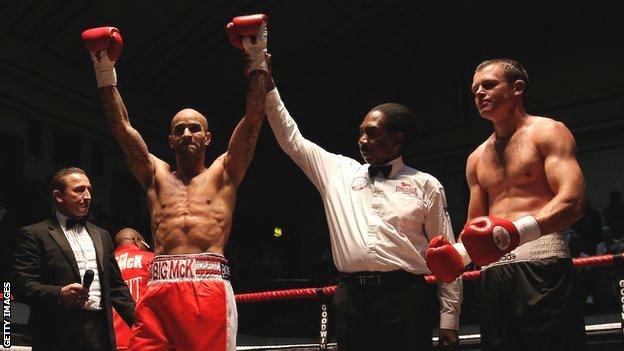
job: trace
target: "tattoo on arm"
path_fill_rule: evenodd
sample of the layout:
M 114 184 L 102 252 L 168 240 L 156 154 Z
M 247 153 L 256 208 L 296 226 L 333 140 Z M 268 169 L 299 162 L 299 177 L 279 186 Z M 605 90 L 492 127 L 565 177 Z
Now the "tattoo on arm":
M 252 159 L 255 150 L 255 146 L 258 140 L 260 127 L 258 126 L 249 126 L 245 133 L 244 142 L 244 146 L 242 162 L 242 168 L 247 169 Z
M 224 164 L 226 170 L 233 179 L 237 182 L 241 181 L 252 159 L 264 116 L 266 88 L 266 76 L 256 71 L 250 78 L 247 90 L 246 112 L 244 118 L 239 123 L 235 129 L 230 141 Z
M 149 181 L 149 176 L 151 173 L 151 163 L 148 149 L 144 141 L 141 136 L 130 124 L 127 111 L 119 94 L 114 86 L 101 89 L 102 102 L 107 122 L 112 133 L 119 144 L 132 171 L 140 182 L 144 185 Z
M 120 144 L 129 162 L 133 164 L 140 165 L 145 165 L 149 164 L 149 157 L 146 156 L 147 149 L 141 145 L 131 138 L 124 138 L 120 140 Z

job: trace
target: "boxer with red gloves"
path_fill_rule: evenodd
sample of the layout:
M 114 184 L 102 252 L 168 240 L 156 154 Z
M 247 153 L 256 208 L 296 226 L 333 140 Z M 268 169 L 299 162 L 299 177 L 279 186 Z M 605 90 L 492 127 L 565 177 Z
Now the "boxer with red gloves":
M 175 154 L 176 165 L 173 167 L 149 152 L 145 141 L 132 126 L 127 111 L 116 86 L 115 62 L 119 57 L 123 46 L 120 31 L 112 27 L 100 27 L 83 32 L 83 41 L 92 58 L 105 115 L 111 131 L 121 147 L 131 171 L 146 191 L 151 214 L 155 248 L 150 281 L 136 308 L 136 319 L 129 344 L 129 350 L 160 350 L 164 349 L 234 351 L 236 347 L 237 313 L 233 291 L 229 281 L 229 269 L 223 252 L 230 234 L 237 190 L 251 161 L 263 118 L 267 80 L 266 73 L 258 69 L 250 70 L 246 113 L 233 131 L 227 150 L 209 165 L 205 165 L 205 154 L 212 137 L 205 117 L 194 109 L 183 109 L 173 117 L 168 141 Z M 258 40 L 261 34 L 249 39 L 248 22 L 243 22 L 241 32 L 242 42 Z
M 583 316 L 575 298 L 576 274 L 563 231 L 581 217 L 584 203 L 584 186 L 583 175 L 576 159 L 574 138 L 565 125 L 552 119 L 528 114 L 524 107 L 524 93 L 528 80 L 526 72 L 519 63 L 508 58 L 484 61 L 475 70 L 472 86 L 475 102 L 481 116 L 493 123 L 494 133 L 469 156 L 466 172 L 470 193 L 468 213 L 469 220 L 460 237 L 463 247 L 450 245 L 433 240 L 427 253 L 430 268 L 444 280 L 462 273 L 459 267 L 471 260 L 478 265 L 485 266 L 480 277 L 482 347 L 487 350 L 567 350 L 584 349 L 584 327 Z

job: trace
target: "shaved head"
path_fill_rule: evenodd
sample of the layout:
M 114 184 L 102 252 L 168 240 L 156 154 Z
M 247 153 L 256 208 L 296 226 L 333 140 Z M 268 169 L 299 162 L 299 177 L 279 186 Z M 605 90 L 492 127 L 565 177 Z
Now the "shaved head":
M 189 108 L 187 108 L 180 111 L 172 118 L 171 123 L 171 130 L 173 131 L 176 124 L 182 121 L 193 121 L 197 122 L 202 125 L 205 131 L 208 131 L 208 123 L 206 117 L 196 110 Z
M 115 239 L 115 245 L 118 246 L 128 243 L 133 243 L 140 240 L 144 241 L 144 239 L 142 235 L 137 231 L 131 228 L 123 228 L 116 234 Z

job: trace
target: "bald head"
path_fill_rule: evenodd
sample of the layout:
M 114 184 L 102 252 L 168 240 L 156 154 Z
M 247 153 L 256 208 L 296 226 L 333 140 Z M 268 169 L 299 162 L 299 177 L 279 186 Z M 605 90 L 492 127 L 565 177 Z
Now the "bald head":
M 144 240 L 143 236 L 137 231 L 131 228 L 123 228 L 116 234 L 115 239 L 115 243 L 116 247 L 127 244 L 132 243 L 137 245 L 138 247 L 143 248 L 139 243 Z
M 196 110 L 189 108 L 187 108 L 180 111 L 172 118 L 171 123 L 171 127 L 172 135 L 175 128 L 175 126 L 181 123 L 188 124 L 191 122 L 199 123 L 205 131 L 208 131 L 208 125 L 206 117 Z

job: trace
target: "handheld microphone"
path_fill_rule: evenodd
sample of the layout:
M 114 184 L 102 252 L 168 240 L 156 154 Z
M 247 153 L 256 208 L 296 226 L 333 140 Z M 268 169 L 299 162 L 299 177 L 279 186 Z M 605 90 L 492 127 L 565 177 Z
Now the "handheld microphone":
M 94 274 L 93 270 L 89 269 L 87 271 L 86 269 L 83 279 L 83 286 L 87 291 L 89 290 L 94 278 Z

